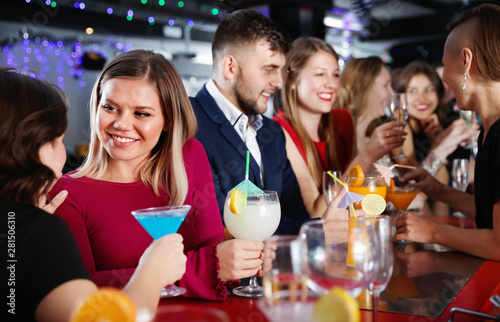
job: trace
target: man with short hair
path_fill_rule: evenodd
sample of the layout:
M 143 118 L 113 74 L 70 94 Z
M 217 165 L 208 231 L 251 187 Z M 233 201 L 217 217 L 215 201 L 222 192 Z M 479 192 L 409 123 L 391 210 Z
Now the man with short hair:
M 198 131 L 196 137 L 205 147 L 212 169 L 216 194 L 221 214 L 223 213 L 225 199 L 228 191 L 244 180 L 246 155 L 247 150 L 251 151 L 250 172 L 250 180 L 262 189 L 277 191 L 280 200 L 282 220 L 276 234 L 297 234 L 301 223 L 309 218 L 301 196 L 297 180 L 286 155 L 284 134 L 280 126 L 275 122 L 261 115 L 267 110 L 267 103 L 274 92 L 282 87 L 281 70 L 285 64 L 285 55 L 289 47 L 289 40 L 275 23 L 256 11 L 250 10 L 239 10 L 228 15 L 220 24 L 214 36 L 212 45 L 213 65 L 213 77 L 191 100 L 198 122 Z

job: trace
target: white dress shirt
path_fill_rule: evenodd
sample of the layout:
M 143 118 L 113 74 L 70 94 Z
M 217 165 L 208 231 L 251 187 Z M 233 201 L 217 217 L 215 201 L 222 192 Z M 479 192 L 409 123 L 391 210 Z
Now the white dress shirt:
M 256 115 L 253 114 L 249 116 L 245 115 L 222 94 L 212 79 L 210 79 L 206 85 L 206 89 L 213 98 L 219 107 L 248 148 L 260 169 L 260 176 L 262 184 L 264 175 L 263 171 L 261 154 L 257 139 L 256 141 L 257 131 L 263 126 L 262 116 L 258 114 Z

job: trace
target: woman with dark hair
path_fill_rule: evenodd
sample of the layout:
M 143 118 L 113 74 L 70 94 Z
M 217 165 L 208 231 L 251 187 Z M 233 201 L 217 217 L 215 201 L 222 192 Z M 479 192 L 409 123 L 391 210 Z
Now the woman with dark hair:
M 99 285 L 112 285 L 120 287 L 127 281 L 135 270 L 142 252 L 153 239 L 131 215 L 131 211 L 143 208 L 187 204 L 193 206 L 177 232 L 184 237 L 184 249 L 188 258 L 186 273 L 178 284 L 188 290 L 183 296 L 225 301 L 228 282 L 255 275 L 259 271 L 262 261 L 260 257 L 263 243 L 240 240 L 223 240 L 223 229 L 215 195 L 211 171 L 205 151 L 199 141 L 193 138 L 196 128 L 196 119 L 180 77 L 171 62 L 161 55 L 146 50 L 132 50 L 116 57 L 102 71 L 95 84 L 90 101 L 90 118 L 91 128 L 89 153 L 81 168 L 62 177 L 55 187 L 55 191 L 68 190 L 71 194 L 56 212 L 70 226 L 80 249 L 85 264 L 93 280 Z
M 475 172 L 475 192 L 474 196 L 441 184 L 426 172 L 421 170 L 407 175 L 404 179 L 417 181 L 413 186 L 418 187 L 432 198 L 446 203 L 476 221 L 477 229 L 465 229 L 437 223 L 410 213 L 405 214 L 396 221 L 397 232 L 396 239 L 403 239 L 423 243 L 437 243 L 456 250 L 491 260 L 500 261 L 500 95 L 500 55 L 500 34 L 496 31 L 500 30 L 500 6 L 491 4 L 482 4 L 464 12 L 448 26 L 450 33 L 445 43 L 443 59 L 444 68 L 443 79 L 454 93 L 459 109 L 475 111 L 481 118 L 484 127 L 479 136 Z
M 440 78 L 430 64 L 422 61 L 415 61 L 410 63 L 404 68 L 399 76 L 399 88 L 395 88 L 397 92 L 406 92 L 408 103 L 409 125 L 413 141 L 409 140 L 403 147 L 406 154 L 415 158 L 417 162 L 421 162 L 427 155 L 446 125 L 445 114 L 446 101 L 444 87 Z
M 451 123 L 446 120 L 446 102 L 445 91 L 442 81 L 431 65 L 422 61 L 415 61 L 410 63 L 404 68 L 399 76 L 397 92 L 406 92 L 408 103 L 408 139 L 403 145 L 404 154 L 409 156 L 409 160 L 401 159 L 395 161 L 399 163 L 410 163 L 414 165 L 422 164 L 436 179 L 444 184 L 449 184 L 449 174 L 446 165 L 448 156 L 454 152 L 460 145 L 464 145 L 476 134 L 476 130 L 469 131 L 462 120 L 457 120 Z M 449 211 L 448 206 L 438 202 L 433 204 L 433 211 L 440 215 L 448 215 Z M 392 151 L 395 155 L 399 151 Z
M 77 303 L 98 290 L 90 280 L 73 237 L 65 222 L 58 217 L 50 215 L 65 199 L 68 194 L 64 189 L 48 203 L 48 192 L 59 177 L 66 159 L 66 152 L 62 141 L 67 125 L 67 101 L 63 92 L 55 85 L 17 73 L 12 69 L 0 69 L 0 110 L 3 120 L 0 130 L 0 214 L 3 223 L 0 227 L 0 243 L 2 247 L 2 257 L 12 278 L 5 282 L 10 287 L 5 287 L 8 309 L 2 308 L 3 321 L 15 319 L 21 321 L 68 321 Z M 138 308 L 146 307 L 155 312 L 162 287 L 179 279 L 185 271 L 186 258 L 182 252 L 182 238 L 176 233 L 163 238 L 152 244 L 141 258 L 141 265 L 136 271 L 132 280 L 124 289 Z

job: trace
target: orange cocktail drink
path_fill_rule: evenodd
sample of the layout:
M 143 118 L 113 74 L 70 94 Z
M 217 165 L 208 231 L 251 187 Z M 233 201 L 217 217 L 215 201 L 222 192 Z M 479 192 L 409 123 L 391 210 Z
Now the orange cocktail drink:
M 349 176 L 347 179 L 348 190 L 351 192 L 363 195 L 376 194 L 380 196 L 385 199 L 387 194 L 387 186 L 382 176 L 378 175 L 366 175 L 362 177 L 355 177 Z M 354 205 L 356 209 L 361 209 L 361 204 L 356 202 Z
M 386 198 L 387 202 L 391 201 L 396 208 L 397 209 L 401 211 L 402 210 L 406 210 L 412 202 L 417 195 L 418 195 L 419 191 L 415 190 L 411 190 L 401 189 L 402 190 L 397 190 L 393 191 L 389 190 L 387 193 L 387 197 Z

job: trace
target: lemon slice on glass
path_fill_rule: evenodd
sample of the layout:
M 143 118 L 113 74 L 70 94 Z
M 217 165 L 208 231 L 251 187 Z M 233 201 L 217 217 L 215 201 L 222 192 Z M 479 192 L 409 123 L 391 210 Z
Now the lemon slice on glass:
M 360 322 L 360 315 L 359 306 L 357 300 L 341 287 L 335 286 L 327 294 L 320 297 L 317 302 L 314 308 L 313 317 L 314 322 Z
M 376 216 L 379 215 L 385 210 L 386 206 L 386 202 L 384 198 L 379 195 L 375 194 L 367 194 L 361 203 L 362 208 L 365 212 L 367 214 L 372 216 Z
M 230 211 L 235 214 L 240 214 L 242 210 L 246 205 L 247 199 L 247 193 L 237 189 L 234 189 L 231 194 L 229 208 L 230 206 Z

